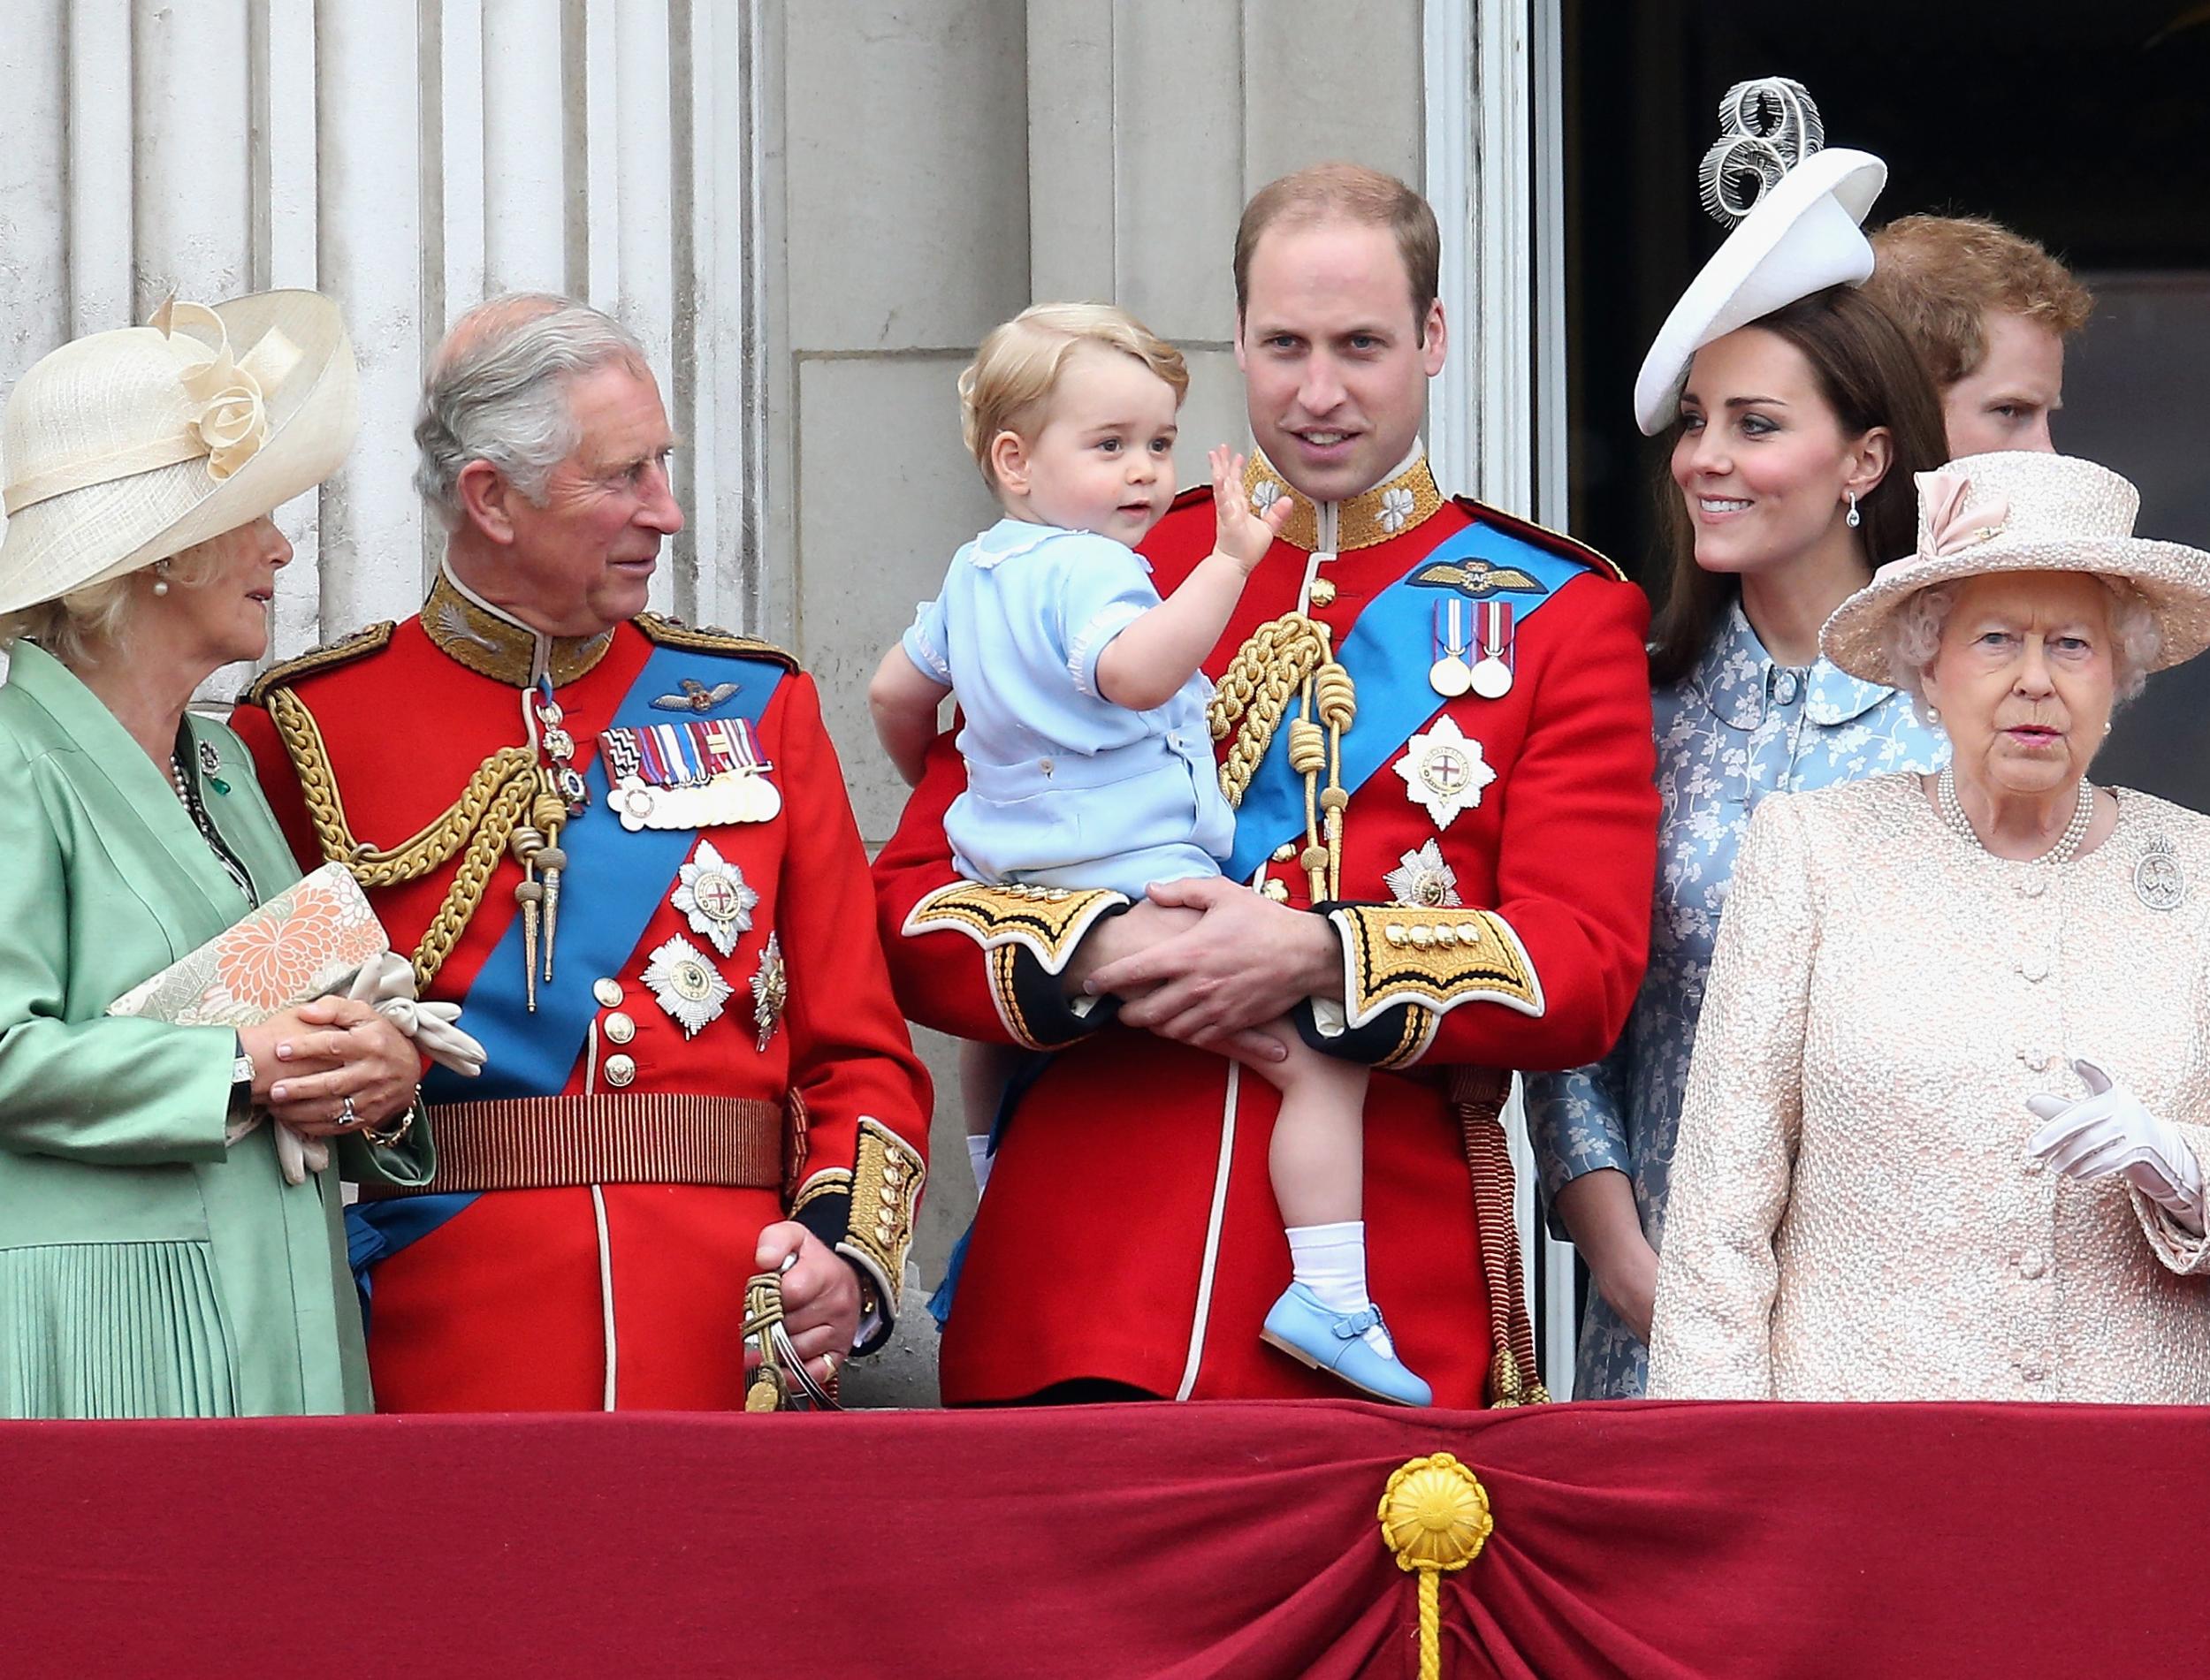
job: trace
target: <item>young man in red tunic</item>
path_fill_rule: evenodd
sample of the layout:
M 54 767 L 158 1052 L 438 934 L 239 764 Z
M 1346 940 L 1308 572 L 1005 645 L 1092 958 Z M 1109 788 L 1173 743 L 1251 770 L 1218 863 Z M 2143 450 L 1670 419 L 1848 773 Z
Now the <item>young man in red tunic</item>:
M 788 1331 L 817 1381 L 888 1336 L 922 1181 L 929 1090 L 891 994 L 871 914 L 865 856 L 812 681 L 777 649 L 642 612 L 661 540 L 682 528 L 667 472 L 673 437 L 643 350 L 614 321 L 565 299 L 524 295 L 493 300 L 462 317 L 434 359 L 425 392 L 417 483 L 450 532 L 444 565 L 419 617 L 377 627 L 266 673 L 232 719 L 303 863 L 341 857 L 359 874 L 397 949 L 414 951 L 425 996 L 460 1002 L 490 1057 L 478 1082 L 424 1082 L 438 1167 L 427 1195 L 350 1210 L 356 1265 L 368 1262 L 371 1370 L 380 1410 L 735 1409 L 746 1398 L 743 1335 L 747 1278 L 780 1266 Z
M 1009 1106 L 941 1349 L 946 1401 L 1340 1395 L 1341 1387 L 1261 1342 L 1261 1326 L 1292 1269 L 1267 1171 L 1275 1092 L 1223 1053 L 1265 1053 L 1252 1028 L 1293 1010 L 1315 1046 L 1371 1065 L 1364 1159 L 1367 1269 L 1401 1355 L 1446 1406 L 1537 1399 L 1496 1106 L 1512 1068 L 1554 1068 L 1607 1052 L 1624 1022 L 1644 963 L 1656 811 L 1641 594 L 1603 559 L 1566 539 L 1436 490 L 1418 440 L 1427 388 L 1447 350 L 1433 211 L 1402 182 L 1353 165 L 1328 165 L 1273 182 L 1247 205 L 1237 241 L 1238 347 L 1256 448 L 1244 485 L 1257 507 L 1290 497 L 1293 511 L 1210 659 L 1224 787 L 1237 806 L 1237 848 L 1221 878 L 1178 883 L 1132 905 L 1120 894 L 968 883 L 954 873 L 941 825 L 964 774 L 948 734 L 875 868 L 880 910 L 897 993 L 911 1017 L 949 1032 L 1052 1053 Z M 1214 546 L 1209 490 L 1184 496 L 1142 544 L 1163 594 Z M 1161 943 L 1148 936 L 1155 905 L 1201 910 L 1198 926 Z

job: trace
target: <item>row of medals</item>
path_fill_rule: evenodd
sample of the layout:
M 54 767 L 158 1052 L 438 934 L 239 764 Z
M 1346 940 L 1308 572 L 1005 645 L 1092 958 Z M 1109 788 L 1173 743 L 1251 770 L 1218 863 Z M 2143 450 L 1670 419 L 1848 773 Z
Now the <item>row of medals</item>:
M 1502 604 L 1480 604 L 1496 610 L 1476 615 L 1494 621 L 1482 630 L 1480 657 L 1469 662 L 1466 656 L 1472 650 L 1463 623 L 1464 602 L 1456 598 L 1436 604 L 1436 624 L 1432 642 L 1437 653 L 1428 675 L 1432 690 L 1446 699 L 1461 697 L 1469 692 L 1485 700 L 1501 699 L 1513 688 L 1511 608 Z M 1447 635 L 1442 624 L 1447 609 Z

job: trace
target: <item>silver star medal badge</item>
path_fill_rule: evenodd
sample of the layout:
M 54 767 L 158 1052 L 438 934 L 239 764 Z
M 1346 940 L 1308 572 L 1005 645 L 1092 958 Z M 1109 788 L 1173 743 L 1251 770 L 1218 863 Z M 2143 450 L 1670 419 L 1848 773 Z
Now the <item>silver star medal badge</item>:
M 679 882 L 671 897 L 673 906 L 686 916 L 693 931 L 710 940 L 724 958 L 732 955 L 740 936 L 752 926 L 752 911 L 759 901 L 758 893 L 747 885 L 736 866 L 725 861 L 710 840 L 701 839 L 691 860 L 681 867 Z
M 1410 908 L 1456 908 L 1463 903 L 1456 889 L 1456 874 L 1441 855 L 1437 842 L 1430 838 L 1419 849 L 1401 855 L 1399 868 L 1385 872 L 1383 879 L 1396 904 Z
M 756 1045 L 759 1052 L 765 1053 L 781 1020 L 788 1000 L 788 977 L 777 936 L 771 933 L 750 983 L 755 1003 Z
M 1412 735 L 1406 754 L 1393 767 L 1406 784 L 1408 799 L 1426 808 L 1438 830 L 1445 830 L 1462 811 L 1479 806 L 1482 790 L 1496 779 L 1497 772 L 1485 762 L 1481 743 L 1466 736 L 1452 717 L 1438 716 L 1428 731 Z
M 683 1028 L 687 1038 L 693 1038 L 720 1015 L 735 989 L 715 969 L 706 956 L 681 936 L 673 936 L 655 949 L 641 977 L 663 1010 Z

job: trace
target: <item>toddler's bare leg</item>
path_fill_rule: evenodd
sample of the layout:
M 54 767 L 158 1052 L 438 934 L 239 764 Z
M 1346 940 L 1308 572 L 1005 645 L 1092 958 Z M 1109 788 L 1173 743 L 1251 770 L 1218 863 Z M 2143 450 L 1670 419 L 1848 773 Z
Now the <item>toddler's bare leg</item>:
M 1369 1305 L 1362 1211 L 1363 1103 L 1369 1077 L 1367 1068 L 1322 1054 L 1306 1045 L 1292 1023 L 1283 1020 L 1269 1026 L 1290 1053 L 1281 1063 L 1246 1062 L 1281 1092 L 1281 1103 L 1269 1147 L 1269 1173 L 1291 1250 L 1293 1278 L 1330 1311 L 1353 1314 Z M 1395 1350 L 1384 1327 L 1377 1323 L 1362 1334 L 1375 1351 L 1393 1359 Z
M 1289 1051 L 1282 1062 L 1246 1062 L 1282 1093 L 1269 1151 L 1269 1172 L 1284 1225 L 1294 1228 L 1360 1220 L 1362 1209 L 1362 1106 L 1369 1076 L 1365 1066 L 1328 1056 L 1310 1049 L 1290 1022 L 1281 1020 L 1268 1029 Z
M 1013 1046 L 964 1040 L 959 1047 L 958 1062 L 963 1116 L 978 1193 L 986 1189 L 991 1167 L 988 1143 L 1006 1085 L 1019 1064 L 1021 1053 Z

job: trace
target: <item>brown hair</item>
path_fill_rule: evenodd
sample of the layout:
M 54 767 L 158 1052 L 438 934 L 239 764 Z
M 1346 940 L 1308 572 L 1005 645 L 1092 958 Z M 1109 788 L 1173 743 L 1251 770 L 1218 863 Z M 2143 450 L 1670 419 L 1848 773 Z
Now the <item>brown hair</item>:
M 1439 295 L 1440 237 L 1435 214 L 1426 200 L 1397 177 L 1349 162 L 1315 165 L 1274 180 L 1255 193 L 1244 209 L 1236 236 L 1233 270 L 1238 322 L 1243 320 L 1248 303 L 1250 268 L 1260 237 L 1273 225 L 1312 226 L 1337 221 L 1389 229 L 1394 238 L 1407 278 L 1415 327 L 1422 344 L 1430 308 Z
M 1749 325 L 1773 333 L 1802 353 L 1844 435 L 1855 438 L 1879 426 L 1890 431 L 1894 453 L 1885 476 L 1859 502 L 1858 537 L 1870 565 L 1876 566 L 1911 551 L 1917 529 L 1915 474 L 1937 468 L 1948 458 L 1939 400 L 1923 367 L 1895 323 L 1856 288 L 1836 285 L 1776 310 Z M 1659 476 L 1671 559 L 1667 595 L 1653 622 L 1650 660 L 1652 685 L 1665 686 L 1685 678 L 1700 660 L 1741 589 L 1738 577 L 1705 571 L 1696 563 L 1692 529 L 1668 467 Z M 1667 436 L 1678 440 L 1678 422 Z
M 1897 322 L 1941 391 L 1976 371 L 1985 354 L 1985 315 L 1992 309 L 2014 313 L 2064 338 L 2084 326 L 2093 307 L 2090 292 L 2039 244 L 1987 219 L 1914 215 L 1897 219 L 1872 236 L 1877 268 L 1863 290 Z
M 1114 306 L 1092 303 L 1039 303 L 991 331 L 958 380 L 964 440 L 993 492 L 999 489 L 989 458 L 992 441 L 1004 430 L 1024 431 L 1034 425 L 1072 353 L 1086 344 L 1130 355 L 1173 389 L 1177 407 L 1185 393 L 1189 379 L 1182 353 L 1154 334 L 1132 315 Z

